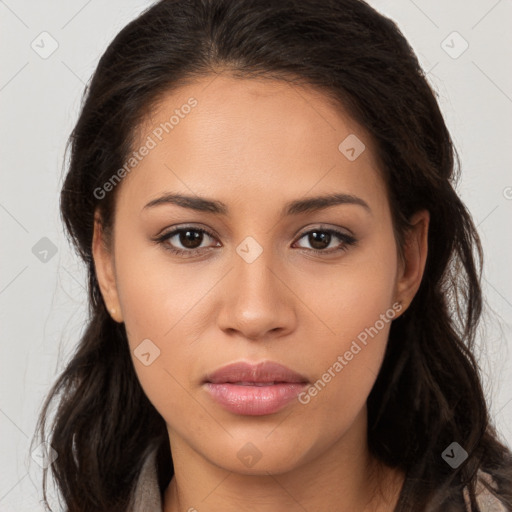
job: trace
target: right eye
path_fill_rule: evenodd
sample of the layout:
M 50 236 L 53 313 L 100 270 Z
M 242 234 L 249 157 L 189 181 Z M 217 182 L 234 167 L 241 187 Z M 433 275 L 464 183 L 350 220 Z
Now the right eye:
M 204 228 L 198 228 L 191 226 L 180 227 L 158 237 L 157 241 L 167 250 L 174 254 L 189 257 L 193 256 L 200 252 L 204 252 L 204 249 L 208 249 L 213 246 L 209 246 L 201 247 L 205 237 L 214 238 L 214 235 Z M 174 246 L 176 244 L 181 244 L 182 248 Z

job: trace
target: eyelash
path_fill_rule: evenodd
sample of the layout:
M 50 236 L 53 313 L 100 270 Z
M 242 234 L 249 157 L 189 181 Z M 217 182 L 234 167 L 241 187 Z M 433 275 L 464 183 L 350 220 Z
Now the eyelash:
M 191 231 L 206 234 L 212 238 L 215 238 L 215 235 L 205 228 L 198 228 L 191 226 L 186 226 L 175 229 L 156 238 L 155 241 L 163 246 L 165 250 L 169 251 L 173 254 L 186 257 L 192 257 L 206 249 L 211 249 L 207 247 L 192 249 L 177 249 L 171 246 L 166 242 L 174 236 L 187 231 Z M 319 227 L 305 232 L 300 235 L 297 241 L 314 232 L 327 233 L 335 236 L 343 242 L 342 246 L 336 249 L 325 250 L 302 248 L 300 249 L 319 254 L 330 254 L 340 252 L 344 252 L 357 243 L 355 238 L 347 234 L 332 228 L 323 228 Z

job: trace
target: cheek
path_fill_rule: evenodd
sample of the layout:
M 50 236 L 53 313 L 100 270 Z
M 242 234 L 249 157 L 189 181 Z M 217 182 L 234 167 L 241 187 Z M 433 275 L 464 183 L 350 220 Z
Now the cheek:
M 347 255 L 335 269 L 327 268 L 315 271 L 311 278 L 307 277 L 303 290 L 305 299 L 319 315 L 326 328 L 321 331 L 331 332 L 336 348 L 343 348 L 343 344 L 356 337 L 366 328 L 373 326 L 388 309 L 393 306 L 397 271 L 397 256 L 392 233 L 369 238 L 359 247 Z
M 182 282 L 183 278 L 177 271 L 172 275 L 162 275 L 156 267 L 145 266 L 127 259 L 119 269 L 119 279 L 122 284 L 119 293 L 131 356 L 138 380 L 147 397 L 159 413 L 169 422 L 177 416 L 190 418 L 194 416 L 194 403 L 188 392 L 192 385 L 191 375 L 195 375 L 194 365 L 197 358 L 192 356 L 196 347 L 193 323 L 193 304 L 198 300 L 192 301 L 193 291 Z M 186 293 L 178 291 L 185 285 Z
M 148 248 L 147 243 L 124 244 L 122 240 L 134 240 L 133 236 L 122 236 L 120 231 L 118 238 L 119 242 L 116 246 L 116 271 L 118 294 L 132 359 L 139 382 L 150 401 L 163 416 L 170 410 L 190 413 L 193 403 L 185 389 L 189 389 L 195 384 L 192 379 L 200 371 L 195 367 L 201 359 L 197 357 L 199 332 L 204 326 L 202 319 L 204 298 L 218 280 L 218 276 L 192 269 L 190 265 L 171 264 L 164 253 L 158 248 Z
M 302 402 L 316 409 L 329 402 L 336 407 L 332 412 L 340 421 L 352 417 L 363 406 L 379 372 L 385 352 L 391 323 L 402 307 L 393 301 L 397 261 L 394 246 L 384 237 L 369 249 L 360 252 L 357 257 L 340 267 L 335 279 L 320 278 L 314 293 L 310 291 L 306 300 L 318 314 L 322 322 L 316 322 L 316 329 L 311 331 L 311 337 L 316 340 L 314 353 L 310 352 L 315 369 L 316 382 L 302 397 Z
M 189 315 L 195 313 L 193 309 L 198 300 L 205 296 L 212 285 L 215 277 L 193 269 L 190 265 L 172 263 L 162 248 L 149 246 L 147 241 L 136 241 L 128 246 L 120 241 L 116 247 L 116 264 L 117 288 L 124 320 L 131 343 L 136 343 L 145 338 L 163 341 L 168 340 L 174 333 L 182 328 L 182 321 Z M 125 238 L 135 239 L 133 235 Z

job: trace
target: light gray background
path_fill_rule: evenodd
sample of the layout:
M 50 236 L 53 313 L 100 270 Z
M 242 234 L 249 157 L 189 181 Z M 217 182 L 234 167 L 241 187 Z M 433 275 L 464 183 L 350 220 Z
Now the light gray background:
M 77 118 L 82 92 L 105 48 L 122 27 L 152 2 L 140 0 L 78 1 L 0 0 L 0 42 L 1 174 L 0 205 L 1 245 L 0 306 L 2 333 L 0 365 L 0 512 L 40 511 L 40 467 L 31 459 L 29 448 L 41 402 L 76 343 L 85 323 L 86 301 L 83 269 L 64 237 L 58 211 L 58 196 L 63 176 L 65 142 Z M 512 445 L 512 361 L 510 353 L 512 334 L 512 293 L 511 248 L 512 194 L 511 151 L 512 78 L 510 68 L 512 41 L 512 2 L 508 0 L 371 0 L 370 4 L 396 21 L 412 45 L 439 96 L 441 107 L 462 159 L 462 178 L 458 190 L 473 216 L 484 244 L 486 257 L 484 287 L 488 304 L 478 352 L 491 409 L 498 428 L 508 443 Z M 39 258 L 31 250 L 45 236 L 57 249 L 56 255 L 38 253 Z M 51 50 L 52 38 L 59 44 L 55 52 L 44 59 L 31 47 L 31 43 L 40 53 Z M 452 32 L 457 31 L 470 47 L 455 59 L 465 42 Z M 39 35 L 46 30 L 51 36 Z

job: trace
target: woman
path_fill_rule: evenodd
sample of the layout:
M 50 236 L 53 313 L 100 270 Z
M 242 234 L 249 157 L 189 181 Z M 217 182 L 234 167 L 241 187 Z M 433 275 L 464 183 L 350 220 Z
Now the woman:
M 66 227 L 88 267 L 91 317 L 76 352 L 45 402 L 38 429 L 44 441 L 49 404 L 60 399 L 48 440 L 59 456 L 50 466 L 68 511 L 299 511 L 454 511 L 509 510 L 512 506 L 512 454 L 499 440 L 489 416 L 472 347 L 482 305 L 480 282 L 481 245 L 470 215 L 454 190 L 456 153 L 436 101 L 413 52 L 395 24 L 359 0 L 161 0 L 122 30 L 100 60 L 71 139 L 71 163 L 62 191 L 61 211 Z

